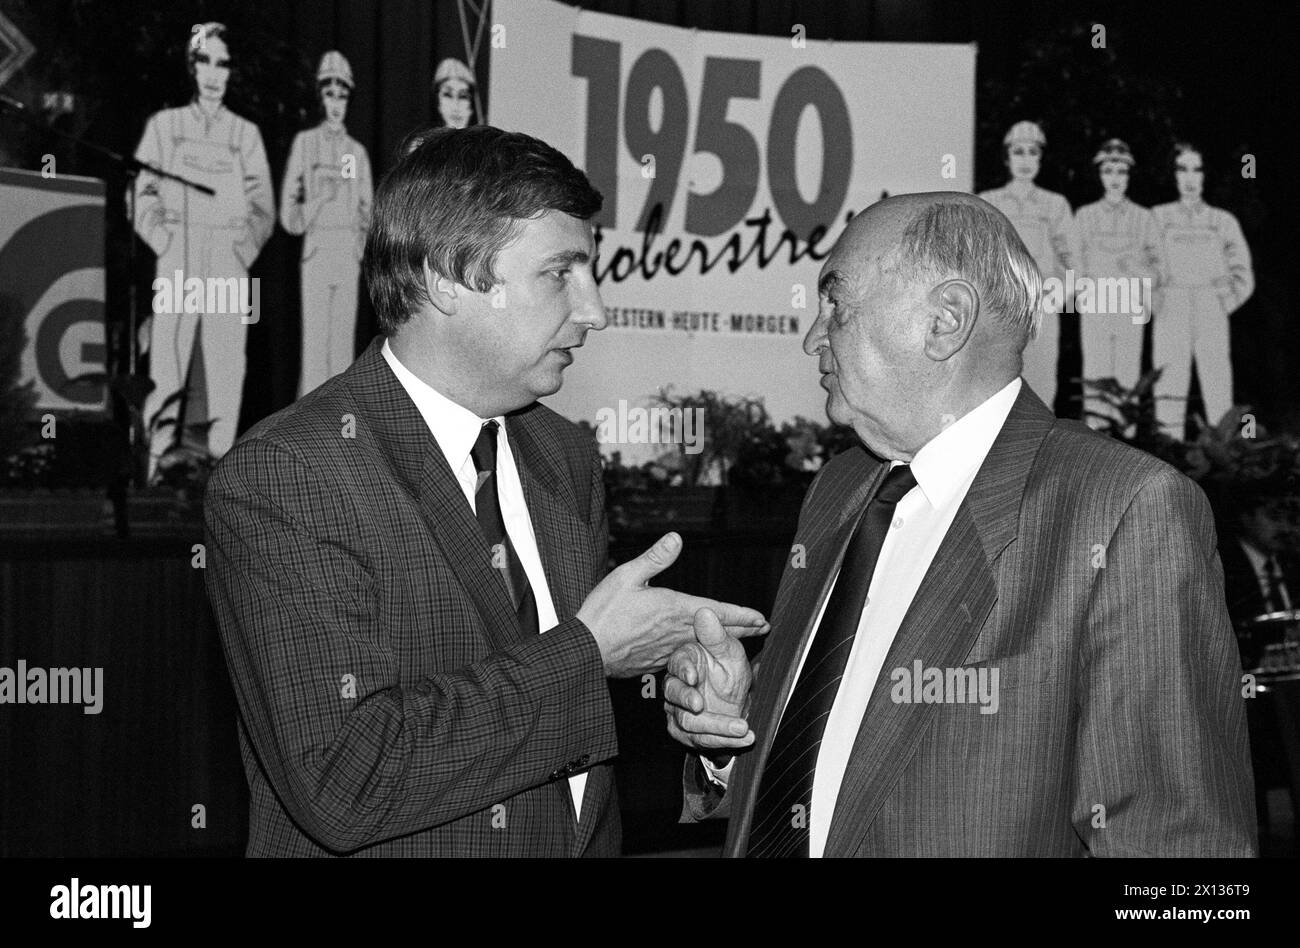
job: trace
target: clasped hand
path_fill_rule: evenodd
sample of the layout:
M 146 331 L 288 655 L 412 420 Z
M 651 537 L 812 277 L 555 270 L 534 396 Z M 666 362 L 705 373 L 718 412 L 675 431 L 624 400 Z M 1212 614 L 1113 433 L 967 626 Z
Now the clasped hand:
M 669 658 L 664 688 L 665 708 L 670 735 L 680 742 L 709 756 L 717 765 L 724 765 L 731 755 L 727 751 L 748 747 L 754 742 L 754 735 L 746 719 L 753 674 L 743 643 L 726 629 L 710 609 L 701 607 L 695 614 L 695 641 L 679 646 Z

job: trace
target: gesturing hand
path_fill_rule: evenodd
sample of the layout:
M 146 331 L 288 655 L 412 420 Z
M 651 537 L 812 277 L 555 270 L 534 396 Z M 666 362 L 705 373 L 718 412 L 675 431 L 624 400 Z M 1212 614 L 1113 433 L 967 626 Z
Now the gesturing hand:
M 664 688 L 665 707 L 670 735 L 689 747 L 706 752 L 747 747 L 755 740 L 745 718 L 753 676 L 743 643 L 724 629 L 717 616 L 706 607 L 696 611 L 694 624 L 696 641 L 679 647 L 669 658 Z
M 669 532 L 637 558 L 614 569 L 594 588 L 576 614 L 596 639 L 608 677 L 631 677 L 662 669 L 675 648 L 695 642 L 695 616 L 702 610 L 708 610 L 714 621 L 724 623 L 726 631 L 738 636 L 765 634 L 769 627 L 761 613 L 749 608 L 648 585 L 649 580 L 673 564 L 683 547 L 679 534 Z

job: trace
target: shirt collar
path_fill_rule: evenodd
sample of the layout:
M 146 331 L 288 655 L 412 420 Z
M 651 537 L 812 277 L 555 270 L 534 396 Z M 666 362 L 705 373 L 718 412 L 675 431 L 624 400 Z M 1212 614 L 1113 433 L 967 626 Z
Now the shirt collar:
M 468 458 L 481 429 L 488 419 L 481 418 L 473 412 L 453 401 L 416 376 L 397 359 L 386 339 L 382 348 L 382 354 L 400 383 L 412 399 L 454 472 L 458 472 Z M 498 441 L 498 458 L 507 441 L 504 416 L 495 416 L 499 426 Z
M 191 101 L 190 105 L 191 113 L 196 119 L 207 127 L 222 123 L 225 119 L 227 112 L 224 102 L 220 103 L 210 118 L 200 105 L 197 94 Z
M 971 481 L 985 459 L 1012 408 L 1020 391 L 1022 381 L 1018 376 L 992 396 L 945 428 L 918 451 L 911 462 L 912 471 L 923 494 L 933 509 L 940 509 L 950 502 L 961 489 Z

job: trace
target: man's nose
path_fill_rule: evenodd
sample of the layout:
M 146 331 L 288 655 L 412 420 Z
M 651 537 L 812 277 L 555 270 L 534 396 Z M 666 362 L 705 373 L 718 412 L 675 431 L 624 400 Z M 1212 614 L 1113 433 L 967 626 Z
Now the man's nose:
M 571 318 L 576 322 L 588 325 L 592 329 L 599 331 L 604 329 L 607 324 L 603 302 L 600 296 L 599 290 L 593 279 L 581 293 L 574 308 Z
M 803 341 L 802 347 L 805 354 L 811 356 L 818 356 L 825 346 L 826 336 L 825 320 L 819 312 Z

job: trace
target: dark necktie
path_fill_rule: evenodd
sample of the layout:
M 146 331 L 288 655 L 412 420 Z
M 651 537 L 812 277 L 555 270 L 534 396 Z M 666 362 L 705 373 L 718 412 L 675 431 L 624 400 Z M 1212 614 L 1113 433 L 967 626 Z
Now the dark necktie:
M 535 598 L 522 565 L 505 529 L 499 501 L 496 471 L 498 423 L 494 420 L 484 423 L 471 451 L 471 456 L 478 476 L 475 497 L 475 513 L 482 532 L 488 543 L 495 567 L 501 562 L 504 555 L 504 568 L 499 569 L 515 608 L 525 635 L 540 633 Z
M 891 469 L 874 497 L 868 502 L 848 544 L 833 591 L 782 716 L 760 779 L 748 848 L 749 857 L 808 857 L 813 781 L 820 743 L 853 645 L 876 563 L 898 502 L 917 483 L 907 464 Z

